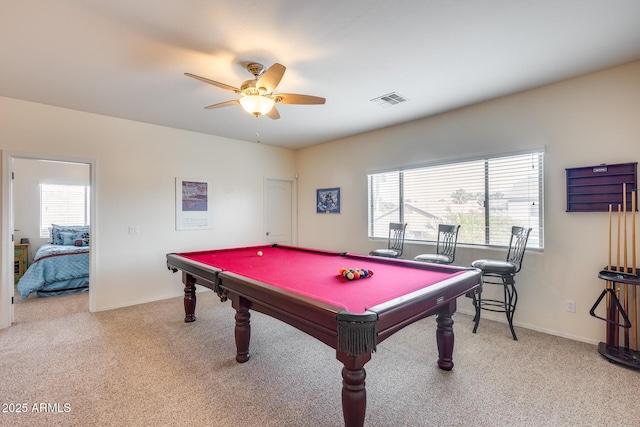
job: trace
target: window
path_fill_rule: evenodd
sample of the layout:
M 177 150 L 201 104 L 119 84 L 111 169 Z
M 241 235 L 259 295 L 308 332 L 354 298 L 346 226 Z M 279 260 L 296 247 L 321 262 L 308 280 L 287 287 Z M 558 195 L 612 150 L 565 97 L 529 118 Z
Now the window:
M 534 248 L 543 248 L 543 151 L 531 153 L 489 158 L 423 167 L 409 168 L 368 175 L 368 237 L 388 238 L 388 223 L 393 222 L 407 223 L 406 240 L 436 241 L 438 224 L 461 224 L 457 242 L 468 244 L 508 246 L 513 225 L 532 228 L 527 246 Z
M 64 225 L 89 225 L 89 187 L 77 185 L 62 185 L 40 184 L 40 210 L 41 208 L 40 235 L 41 239 L 50 237 L 49 229 L 51 224 Z

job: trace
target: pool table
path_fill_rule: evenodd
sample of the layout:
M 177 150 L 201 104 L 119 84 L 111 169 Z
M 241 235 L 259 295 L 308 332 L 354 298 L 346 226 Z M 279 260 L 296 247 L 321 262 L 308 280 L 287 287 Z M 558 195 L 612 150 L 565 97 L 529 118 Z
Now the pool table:
M 259 246 L 167 254 L 167 267 L 174 272 L 181 271 L 184 288 L 185 322 L 195 322 L 196 295 L 195 284 L 212 289 L 222 301 L 230 300 L 235 312 L 236 361 L 242 363 L 249 360 L 250 325 L 250 309 L 276 318 L 308 334 L 335 349 L 338 360 L 343 363 L 342 376 L 343 380 L 342 401 L 345 426 L 363 426 L 366 411 L 365 366 L 378 344 L 407 325 L 431 315 L 437 315 L 436 339 L 439 353 L 438 367 L 451 371 L 454 340 L 452 315 L 456 310 L 456 299 L 477 288 L 480 282 L 480 271 L 475 269 L 278 245 Z M 365 270 L 374 274 L 351 280 L 340 273 L 341 268 Z

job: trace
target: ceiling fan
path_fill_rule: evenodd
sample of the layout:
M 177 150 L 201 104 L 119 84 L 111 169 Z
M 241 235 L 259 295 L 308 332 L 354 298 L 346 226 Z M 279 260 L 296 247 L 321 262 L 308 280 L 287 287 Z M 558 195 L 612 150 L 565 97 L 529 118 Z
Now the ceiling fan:
M 325 104 L 325 98 L 307 95 L 283 93 L 277 94 L 273 93 L 283 76 L 286 69 L 283 65 L 277 63 L 265 70 L 264 65 L 257 63 L 247 63 L 246 68 L 255 78 L 246 81 L 238 88 L 189 73 L 184 73 L 187 76 L 224 89 L 232 91 L 241 96 L 240 98 L 208 106 L 204 109 L 214 109 L 239 104 L 248 112 L 258 117 L 264 115 L 272 119 L 279 119 L 280 115 L 274 104 Z

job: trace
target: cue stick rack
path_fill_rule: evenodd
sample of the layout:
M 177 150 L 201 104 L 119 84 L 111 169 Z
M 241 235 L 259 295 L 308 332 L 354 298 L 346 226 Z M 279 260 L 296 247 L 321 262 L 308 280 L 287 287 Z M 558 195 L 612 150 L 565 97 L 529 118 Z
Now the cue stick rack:
M 627 367 L 640 370 L 640 352 L 638 348 L 639 335 L 638 324 L 638 308 L 637 297 L 640 280 L 637 269 L 636 244 L 636 228 L 637 188 L 631 189 L 631 214 L 627 213 L 627 199 L 628 191 L 626 182 L 622 187 L 622 204 L 617 205 L 614 222 L 614 207 L 609 204 L 609 253 L 607 266 L 599 272 L 598 277 L 606 282 L 605 288 L 591 309 L 589 314 L 606 322 L 606 342 L 600 342 L 598 348 L 599 353 L 611 362 L 622 364 Z M 604 299 L 606 303 L 606 318 L 600 317 L 595 314 L 595 310 Z

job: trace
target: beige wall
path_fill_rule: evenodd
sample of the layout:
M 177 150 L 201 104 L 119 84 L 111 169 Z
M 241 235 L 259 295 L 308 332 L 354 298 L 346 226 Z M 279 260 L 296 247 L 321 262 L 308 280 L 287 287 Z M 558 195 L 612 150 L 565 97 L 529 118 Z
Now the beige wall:
M 598 271 L 607 264 L 608 244 L 608 213 L 566 213 L 565 188 L 565 168 L 612 163 L 637 162 L 640 157 L 640 61 L 628 65 L 488 102 L 418 121 L 316 146 L 297 152 L 299 233 L 299 245 L 363 253 L 385 243 L 367 240 L 367 172 L 388 168 L 491 153 L 498 153 L 541 146 L 545 146 L 545 251 L 527 251 L 522 272 L 517 275 L 517 287 L 520 298 L 515 320 L 518 325 L 590 342 L 604 341 L 604 322 L 591 317 L 588 312 L 603 288 L 603 282 L 597 278 Z M 315 214 L 315 188 L 341 187 L 342 205 L 340 215 Z M 505 258 L 505 251 L 461 246 L 457 254 L 457 264 L 468 265 L 477 258 Z M 408 244 L 406 258 L 434 249 L 428 246 Z M 575 300 L 577 313 L 567 313 L 565 300 Z M 469 300 L 460 298 L 460 311 L 471 312 Z M 483 317 L 503 320 L 505 315 L 483 312 Z
M 93 188 L 96 198 L 96 221 L 92 226 L 92 249 L 97 251 L 96 276 L 91 279 L 91 290 L 97 311 L 180 295 L 182 291 L 180 275 L 170 273 L 166 268 L 165 253 L 239 245 L 259 244 L 263 242 L 263 190 L 265 177 L 294 178 L 294 153 L 289 150 L 119 119 L 0 97 L 0 149 L 8 152 L 31 153 L 94 160 L 96 165 L 96 182 Z M 204 231 L 175 231 L 175 181 L 176 177 L 212 180 L 213 229 Z M 140 235 L 128 235 L 129 225 L 139 225 Z

